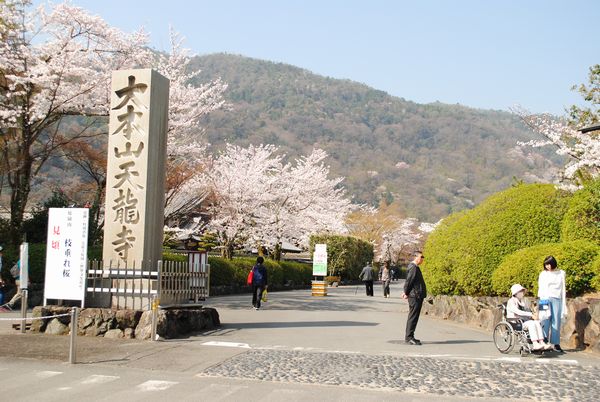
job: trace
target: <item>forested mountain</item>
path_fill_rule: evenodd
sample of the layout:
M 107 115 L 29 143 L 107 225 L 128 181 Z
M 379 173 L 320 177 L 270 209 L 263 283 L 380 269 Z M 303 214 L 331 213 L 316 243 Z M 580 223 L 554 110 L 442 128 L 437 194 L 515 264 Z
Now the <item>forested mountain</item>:
M 279 145 L 289 156 L 309 153 L 313 147 L 321 147 L 330 154 L 329 164 L 334 175 L 346 177 L 345 185 L 354 202 L 375 205 L 382 199 L 398 201 L 407 214 L 426 221 L 435 221 L 451 212 L 472 207 L 489 195 L 511 185 L 515 178 L 530 181 L 548 180 L 550 171 L 557 166 L 552 156 L 515 149 L 517 141 L 535 138 L 514 116 L 506 112 L 474 109 L 462 106 L 437 103 L 417 104 L 355 82 L 324 77 L 294 66 L 225 54 L 215 54 L 194 58 L 193 66 L 202 70 L 199 83 L 220 77 L 230 85 L 225 95 L 231 106 L 230 110 L 212 113 L 204 122 L 208 141 L 218 150 L 226 141 L 241 145 L 267 143 Z

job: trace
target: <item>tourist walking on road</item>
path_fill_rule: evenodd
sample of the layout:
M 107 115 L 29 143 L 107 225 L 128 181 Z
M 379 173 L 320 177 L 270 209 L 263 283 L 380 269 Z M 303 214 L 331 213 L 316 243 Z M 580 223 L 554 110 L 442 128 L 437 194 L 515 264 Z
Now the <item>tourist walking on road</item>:
M 406 327 L 405 342 L 414 345 L 421 345 L 420 341 L 413 336 L 418 322 L 420 313 L 424 298 L 426 297 L 426 286 L 419 265 L 423 262 L 424 257 L 421 251 L 416 251 L 414 254 L 414 258 L 407 268 L 407 277 L 404 286 L 404 294 L 401 296 L 405 299 L 408 299 L 409 310 Z
M 383 297 L 385 298 L 389 298 L 390 292 L 390 284 L 391 276 L 390 265 L 389 261 L 386 261 L 381 272 L 381 277 L 383 292 Z
M 366 295 L 369 296 L 373 296 L 373 282 L 374 278 L 373 271 L 373 267 L 371 266 L 371 262 L 368 262 L 366 266 L 364 267 L 359 275 L 359 279 L 360 279 L 365 283 L 366 291 Z
M 554 349 L 559 352 L 563 352 L 560 343 L 561 320 L 565 318 L 567 313 L 566 298 L 566 280 L 564 271 L 557 269 L 557 260 L 552 256 L 547 256 L 543 263 L 544 270 L 540 273 L 538 281 L 538 294 L 539 300 L 538 305 L 541 312 L 546 305 L 550 312 L 550 318 L 541 321 L 544 333 L 549 342 L 554 345 Z
M 11 269 L 10 272 L 13 277 L 15 281 L 16 288 L 16 292 L 9 302 L 3 305 L 4 308 L 10 310 L 14 309 L 15 305 L 17 301 L 22 300 L 21 283 L 21 264 L 19 259 Z
M 264 258 L 260 256 L 256 259 L 256 263 L 252 269 L 252 287 L 253 291 L 252 302 L 254 309 L 256 310 L 260 309 L 261 305 L 261 301 L 264 291 L 268 288 L 267 281 L 267 271 L 264 265 L 263 266 Z

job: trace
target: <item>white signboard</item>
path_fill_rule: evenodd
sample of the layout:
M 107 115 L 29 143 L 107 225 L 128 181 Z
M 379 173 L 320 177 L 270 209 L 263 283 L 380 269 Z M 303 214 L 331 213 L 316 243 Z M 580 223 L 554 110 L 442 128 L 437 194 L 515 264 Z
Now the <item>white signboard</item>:
M 44 300 L 44 306 L 47 299 L 81 300 L 83 305 L 85 294 L 87 251 L 89 209 L 85 208 L 50 208 L 49 213 L 47 243 Z
M 26 289 L 28 288 L 29 283 L 28 270 L 29 272 L 28 265 L 28 257 L 29 253 L 28 248 L 28 243 L 22 243 L 20 246 L 20 256 L 19 261 L 20 267 L 19 276 L 21 288 Z
M 315 247 L 313 257 L 313 276 L 327 276 L 327 248 L 326 244 L 315 244 Z

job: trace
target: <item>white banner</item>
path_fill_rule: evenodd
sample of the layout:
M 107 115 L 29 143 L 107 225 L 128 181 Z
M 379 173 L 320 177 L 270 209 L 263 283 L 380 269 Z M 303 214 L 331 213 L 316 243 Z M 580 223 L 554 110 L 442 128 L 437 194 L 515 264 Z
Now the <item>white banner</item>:
M 84 300 L 85 296 L 88 228 L 89 209 L 85 208 L 49 208 L 46 262 L 44 299 Z
M 327 276 L 327 244 L 315 244 L 315 247 L 313 257 L 313 276 Z

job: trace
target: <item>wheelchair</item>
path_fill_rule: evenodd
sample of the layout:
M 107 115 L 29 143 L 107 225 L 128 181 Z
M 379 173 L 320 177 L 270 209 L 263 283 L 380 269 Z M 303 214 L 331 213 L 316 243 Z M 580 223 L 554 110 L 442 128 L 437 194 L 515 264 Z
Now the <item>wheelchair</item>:
M 493 331 L 493 337 L 494 343 L 499 352 L 506 354 L 510 353 L 514 349 L 515 345 L 519 345 L 519 352 L 521 356 L 532 354 L 539 355 L 543 355 L 545 351 L 541 350 L 534 350 L 528 331 L 523 326 L 523 321 L 519 319 L 507 319 L 506 315 L 506 302 L 497 307 L 502 309 L 502 319 L 495 327 Z

